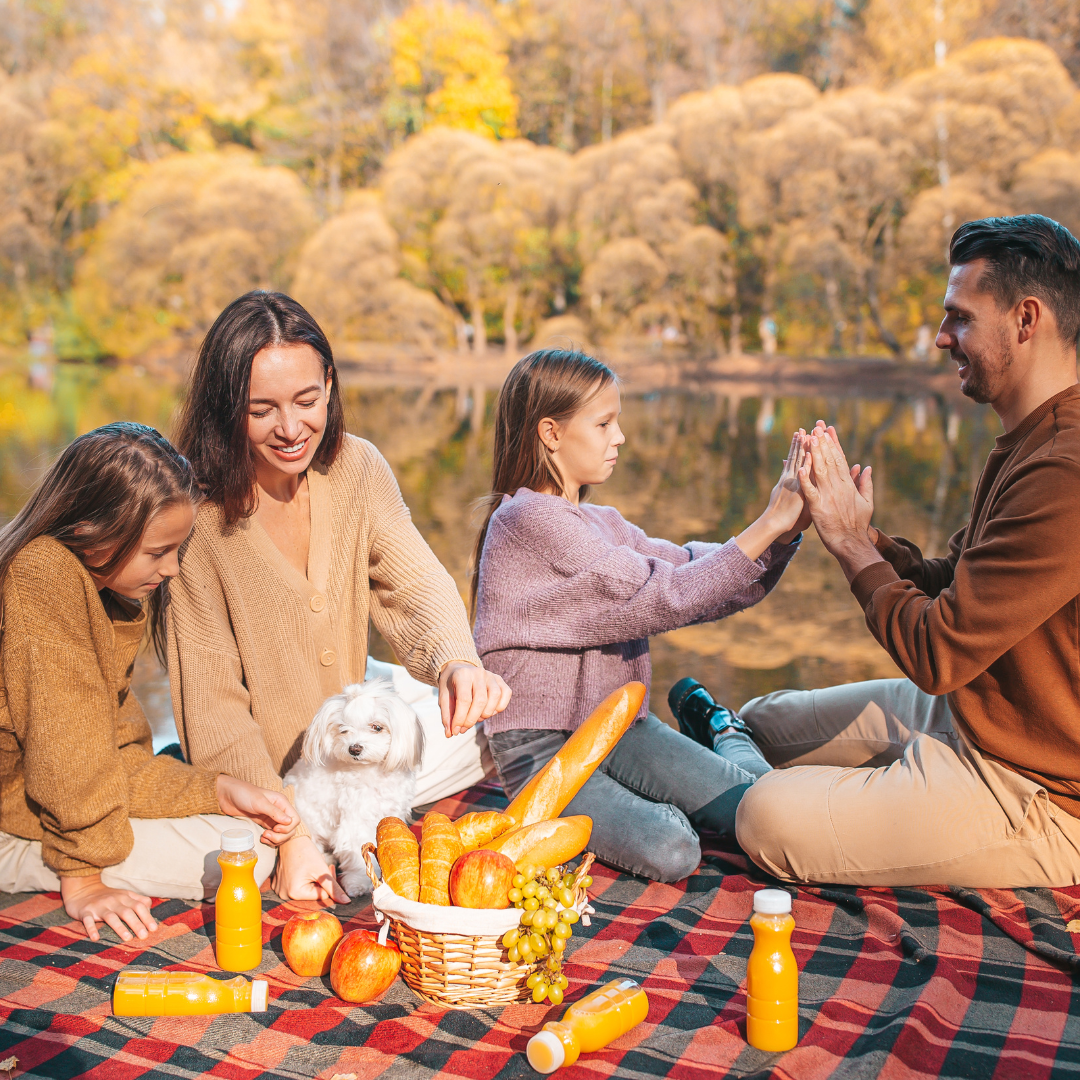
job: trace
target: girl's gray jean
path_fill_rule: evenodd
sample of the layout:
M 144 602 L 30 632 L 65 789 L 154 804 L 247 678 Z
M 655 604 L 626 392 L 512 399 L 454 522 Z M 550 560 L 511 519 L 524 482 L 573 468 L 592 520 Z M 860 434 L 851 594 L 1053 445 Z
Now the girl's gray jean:
M 589 848 L 606 865 L 664 883 L 684 879 L 696 870 L 701 856 L 697 828 L 733 836 L 736 809 L 742 796 L 757 777 L 679 733 L 651 714 L 632 725 L 567 807 L 562 815 L 588 815 L 594 822 Z M 561 747 L 571 732 L 552 730 L 519 729 L 488 734 L 488 741 L 505 793 L 512 799 Z

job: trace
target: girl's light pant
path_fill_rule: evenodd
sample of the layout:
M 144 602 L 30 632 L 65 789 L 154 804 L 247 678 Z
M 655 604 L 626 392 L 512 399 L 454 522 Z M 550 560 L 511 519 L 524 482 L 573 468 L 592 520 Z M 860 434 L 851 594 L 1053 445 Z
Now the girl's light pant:
M 783 691 L 755 699 L 739 710 L 768 761 L 776 767 L 745 793 L 736 816 L 737 841 L 758 866 L 784 880 L 873 886 L 948 885 L 978 888 L 1062 887 L 1080 883 L 1080 821 L 1050 801 L 1044 787 L 983 756 L 952 716 L 946 698 L 927 695 L 905 678 L 864 682 L 811 691 Z
M 262 828 L 243 819 L 220 815 L 196 815 L 182 818 L 129 819 L 134 836 L 134 847 L 124 862 L 102 869 L 102 882 L 110 887 L 127 889 L 156 898 L 198 900 L 212 897 L 220 883 L 221 873 L 217 860 L 221 831 L 250 826 L 255 837 L 258 859 L 255 870 L 256 881 L 261 886 L 274 867 L 277 851 L 258 842 Z M 0 833 L 0 892 L 59 891 L 60 883 L 56 874 L 43 864 L 41 843 Z

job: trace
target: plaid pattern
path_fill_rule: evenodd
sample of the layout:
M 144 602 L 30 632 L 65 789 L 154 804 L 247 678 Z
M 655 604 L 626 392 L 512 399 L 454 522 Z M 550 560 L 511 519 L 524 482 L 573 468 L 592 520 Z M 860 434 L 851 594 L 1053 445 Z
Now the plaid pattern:
M 642 981 L 651 999 L 648 1019 L 614 1047 L 584 1059 L 562 1076 L 652 1078 L 774 1077 L 807 1080 L 828 1077 L 1080 1078 L 1080 994 L 1073 989 L 1080 941 L 1064 924 L 1080 915 L 1080 889 L 1005 891 L 823 888 L 797 891 L 793 946 L 801 972 L 801 1044 L 788 1054 L 759 1053 L 745 1044 L 745 964 L 753 942 L 748 923 L 753 890 L 767 883 L 741 856 L 716 848 L 709 851 L 699 872 L 678 886 L 649 883 L 596 867 L 592 927 L 576 927 L 566 967 L 572 1001 L 603 981 L 625 974 Z M 286 1080 L 353 1074 L 360 1080 L 453 1077 L 482 1080 L 535 1076 L 522 1053 L 529 1035 L 563 1010 L 529 1004 L 488 1012 L 444 1011 L 420 1002 L 400 981 L 374 1006 L 353 1008 L 331 995 L 327 979 L 300 979 L 286 967 L 280 947 L 281 926 L 299 906 L 264 899 L 265 959 L 259 973 L 269 980 L 271 1004 L 265 1014 L 185 1018 L 113 1018 L 110 1006 L 111 976 L 129 964 L 214 971 L 211 906 L 166 900 L 153 909 L 162 926 L 148 943 L 121 945 L 107 927 L 96 945 L 70 926 L 57 894 L 0 896 L 0 1059 L 19 1058 L 12 1076 L 125 1080 L 148 1077 Z M 483 787 L 437 805 L 453 816 L 471 807 L 503 805 L 498 791 Z M 376 925 L 369 905 L 338 909 L 346 928 Z

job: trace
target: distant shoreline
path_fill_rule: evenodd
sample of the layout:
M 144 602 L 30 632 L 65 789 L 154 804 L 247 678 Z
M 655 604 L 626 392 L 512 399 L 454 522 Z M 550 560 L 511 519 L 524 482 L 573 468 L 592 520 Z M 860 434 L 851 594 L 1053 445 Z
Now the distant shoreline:
M 896 362 L 880 357 L 842 358 L 798 358 L 747 353 L 734 357 L 700 358 L 677 353 L 671 354 L 600 348 L 596 354 L 619 373 L 629 394 L 666 389 L 695 389 L 739 397 L 825 392 L 844 396 L 939 396 L 961 398 L 955 370 L 950 366 Z M 428 392 L 461 387 L 498 390 L 514 362 L 493 349 L 483 359 L 470 353 L 443 353 L 423 355 L 397 345 L 347 343 L 335 350 L 342 384 L 351 387 L 386 388 L 422 388 Z

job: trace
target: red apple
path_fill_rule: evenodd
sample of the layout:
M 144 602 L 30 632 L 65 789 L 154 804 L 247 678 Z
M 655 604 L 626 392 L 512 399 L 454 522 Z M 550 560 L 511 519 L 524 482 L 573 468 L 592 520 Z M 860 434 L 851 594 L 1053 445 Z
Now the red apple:
M 344 1001 L 355 1003 L 368 1002 L 380 996 L 391 986 L 401 966 L 401 955 L 397 945 L 388 939 L 385 945 L 379 945 L 376 933 L 358 928 L 343 937 L 334 953 L 330 971 L 331 986 L 335 994 Z
M 517 872 L 515 865 L 507 855 L 487 849 L 477 849 L 466 853 L 457 859 L 452 868 L 449 880 L 449 889 L 453 905 L 468 908 L 504 909 L 510 906 L 508 891 Z
M 334 949 L 344 932 L 337 917 L 328 911 L 313 911 L 296 914 L 289 919 L 282 931 L 282 948 L 290 968 L 298 975 L 306 977 L 325 975 L 329 972 Z

